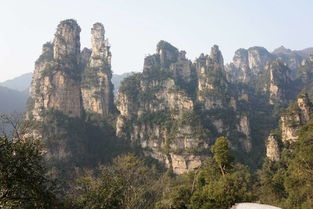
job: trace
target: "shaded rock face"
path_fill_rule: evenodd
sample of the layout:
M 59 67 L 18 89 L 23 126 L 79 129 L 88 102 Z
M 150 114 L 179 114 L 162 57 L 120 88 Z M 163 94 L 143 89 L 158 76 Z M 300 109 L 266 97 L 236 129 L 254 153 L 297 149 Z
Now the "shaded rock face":
M 43 119 L 46 110 L 56 110 L 61 112 L 67 116 L 74 117 L 80 117 L 84 111 L 96 113 L 104 115 L 109 113 L 113 105 L 113 88 L 111 82 L 111 67 L 110 63 L 111 55 L 108 44 L 104 41 L 104 29 L 101 23 L 96 23 L 92 30 L 92 50 L 85 49 L 80 53 L 80 33 L 81 29 L 75 20 L 70 19 L 62 21 L 58 26 L 53 42 L 44 44 L 41 55 L 36 62 L 31 87 L 31 107 L 29 107 L 29 117 L 39 121 Z M 87 77 L 84 73 L 91 69 L 93 70 Z M 93 85 L 86 85 L 91 82 Z
M 305 84 L 307 84 L 311 82 L 313 78 L 313 54 L 311 54 L 307 59 L 303 60 L 299 69 L 298 74 L 299 79 Z
M 160 161 L 167 167 L 172 169 L 174 173 L 181 174 L 192 170 L 200 166 L 209 147 L 213 143 L 217 136 L 223 135 L 232 136 L 233 132 L 240 133 L 241 138 L 239 142 L 233 143 L 233 148 L 247 152 L 251 151 L 249 115 L 241 116 L 235 112 L 237 108 L 237 97 L 231 93 L 229 85 L 226 79 L 222 54 L 216 45 L 212 47 L 210 55 L 201 54 L 194 64 L 185 58 L 185 52 L 179 50 L 166 42 L 162 41 L 157 46 L 157 53 L 145 58 L 143 72 L 135 74 L 125 79 L 121 84 L 118 95 L 117 107 L 120 112 L 116 125 L 116 134 L 129 140 L 135 145 L 143 149 L 144 154 Z M 231 124 L 227 118 L 220 115 L 224 110 L 229 111 L 234 120 Z
M 288 67 L 280 62 L 276 60 L 271 62 L 265 67 L 265 70 L 269 71 L 270 77 L 269 82 L 267 87 L 267 91 L 269 91 L 269 103 L 272 104 L 278 103 L 276 104 L 282 103 L 287 101 L 287 94 L 288 88 L 291 82 L 290 71 Z
M 301 50 L 293 50 L 293 51 L 282 46 L 271 53 L 262 47 L 252 47 L 248 49 L 238 49 L 235 53 L 232 63 L 225 65 L 227 80 L 232 83 L 240 83 L 256 89 L 262 93 L 267 94 L 269 104 L 288 104 L 287 100 L 294 99 L 301 89 L 308 86 L 311 90 L 313 88 L 308 84 L 313 78 L 312 67 L 313 65 L 310 58 L 310 54 L 312 48 Z M 289 94 L 289 99 L 285 96 Z
M 294 79 L 296 78 L 298 69 L 300 68 L 304 61 L 308 58 L 311 53 L 313 53 L 313 48 L 309 48 L 302 50 L 292 50 L 288 49 L 283 46 L 281 46 L 273 51 L 272 54 L 276 56 L 279 60 L 287 65 L 291 70 L 291 78 Z
M 287 65 L 270 53 L 264 48 L 260 47 L 252 47 L 247 50 L 245 49 L 240 49 L 236 51 L 233 60 L 233 62 L 226 66 L 226 72 L 227 80 L 233 83 L 242 83 L 250 86 L 256 89 L 261 93 L 267 95 L 269 104 L 279 104 L 286 103 L 287 99 L 287 92 L 290 85 L 292 81 L 292 72 Z
M 242 144 L 244 148 L 246 151 L 250 151 L 252 149 L 250 127 L 250 123 L 247 115 L 242 115 L 240 118 L 238 126 L 237 124 L 237 129 L 239 133 L 243 133 L 244 135 L 244 136 L 239 138 L 239 140 Z
M 229 64 L 226 68 L 228 80 L 232 82 L 239 82 L 248 83 L 254 80 L 258 75 L 260 73 L 264 70 L 264 68 L 268 62 L 274 59 L 274 56 L 265 49 L 266 48 L 260 47 L 252 47 L 247 50 L 245 49 L 238 49 L 235 53 L 233 60 L 233 62 Z
M 287 64 L 288 66 L 292 71 L 292 78 L 295 78 L 297 69 L 299 68 L 304 58 L 295 51 L 293 51 L 282 46 L 273 51 L 273 54 L 282 62 Z
M 86 63 L 86 66 L 82 75 L 82 89 L 81 87 L 82 94 L 83 106 L 85 111 L 95 113 L 102 115 L 107 115 L 114 110 L 113 97 L 113 86 L 111 82 L 112 77 L 111 64 L 111 56 L 110 47 L 108 41 L 104 38 L 105 33 L 103 25 L 100 23 L 96 23 L 91 30 L 92 37 L 91 38 L 92 47 L 91 52 L 89 59 Z M 87 51 L 83 57 L 87 57 L 89 55 Z

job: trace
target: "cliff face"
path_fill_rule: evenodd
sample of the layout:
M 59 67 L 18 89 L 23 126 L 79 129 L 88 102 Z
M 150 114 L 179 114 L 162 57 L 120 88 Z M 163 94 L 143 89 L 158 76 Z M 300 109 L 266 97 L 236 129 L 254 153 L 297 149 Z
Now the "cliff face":
M 31 99 L 32 97 L 34 107 L 31 111 L 36 120 L 42 120 L 43 111 L 51 108 L 62 112 L 67 115 L 78 117 L 81 115 L 82 108 L 80 90 L 80 82 L 79 75 L 80 71 L 79 66 L 80 43 L 79 39 L 80 28 L 76 22 L 72 20 L 67 20 L 61 22 L 58 26 L 53 43 L 48 43 L 44 45 L 42 54 L 36 62 L 31 88 Z
M 278 145 L 280 143 L 284 144 L 289 143 L 295 142 L 299 137 L 298 130 L 310 120 L 312 112 L 313 112 L 312 105 L 307 94 L 302 92 L 298 97 L 295 103 L 288 107 L 282 115 L 280 119 L 280 126 L 278 130 L 279 134 L 275 135 L 271 134 L 268 138 L 267 142 L 267 157 L 272 160 L 275 161 L 279 160 L 280 149 Z
M 90 112 L 97 113 L 101 115 L 107 115 L 114 110 L 113 97 L 113 86 L 111 82 L 112 75 L 111 66 L 111 56 L 110 47 L 108 41 L 104 37 L 105 32 L 102 23 L 95 23 L 91 31 L 92 36 L 91 41 L 92 45 L 91 54 L 86 51 L 83 56 L 86 61 L 85 67 L 84 71 L 82 75 L 82 81 L 81 90 L 82 94 L 83 106 L 85 111 Z
M 267 141 L 266 148 L 266 157 L 270 159 L 272 161 L 278 161 L 280 158 L 280 153 L 279 140 L 276 135 L 271 134 L 268 138 Z
M 265 87 L 269 94 L 269 103 L 272 104 L 278 104 L 286 102 L 288 98 L 287 94 L 289 86 L 291 82 L 290 71 L 288 67 L 276 59 L 275 61 L 270 62 L 265 68 L 266 71 L 269 71 L 269 82 L 265 85 L 268 85 Z
M 309 48 L 302 50 L 292 50 L 288 49 L 283 46 L 281 46 L 273 51 L 272 54 L 277 57 L 280 61 L 286 64 L 291 70 L 291 78 L 294 79 L 297 77 L 297 72 L 301 66 L 302 66 L 304 61 L 309 57 L 312 52 L 313 54 L 313 48 Z
M 307 94 L 303 94 L 301 95 L 300 95 L 295 103 L 287 109 L 286 113 L 281 116 L 281 120 L 282 140 L 283 142 L 296 140 L 298 138 L 297 131 L 303 125 L 310 119 L 310 115 L 312 112 L 312 105 L 310 102 Z
M 209 155 L 209 149 L 217 137 L 222 136 L 228 137 L 232 150 L 242 159 L 247 158 L 260 159 L 260 144 L 268 135 L 275 122 L 274 106 L 283 107 L 294 97 L 290 90 L 295 85 L 309 86 L 313 76 L 313 55 L 302 62 L 297 79 L 293 78 L 293 72 L 286 64 L 298 66 L 298 61 L 293 62 L 291 57 L 284 48 L 272 54 L 262 47 L 255 47 L 237 50 L 232 63 L 225 67 L 222 54 L 217 45 L 212 47 L 209 55 L 202 54 L 193 62 L 187 59 L 185 51 L 181 51 L 165 41 L 160 41 L 157 46 L 156 53 L 145 58 L 143 72 L 133 74 L 122 82 L 118 93 L 117 106 L 120 113 L 116 123 L 116 135 L 129 141 L 135 146 L 141 148 L 144 154 L 158 160 L 177 174 L 181 174 L 199 167 L 205 157 Z M 94 24 L 91 30 L 91 38 L 92 48 L 80 50 L 80 28 L 75 20 L 66 20 L 59 23 L 53 42 L 44 44 L 42 54 L 36 62 L 31 89 L 31 96 L 27 118 L 40 122 L 43 128 L 33 131 L 33 135 L 39 136 L 44 132 L 49 139 L 51 133 L 62 133 L 51 145 L 50 155 L 62 160 L 74 154 L 71 151 L 73 144 L 77 145 L 77 153 L 83 153 L 89 146 L 91 142 L 88 134 L 94 131 L 86 131 L 87 127 L 95 127 L 86 122 L 91 114 L 99 116 L 103 119 L 115 112 L 113 93 L 110 46 L 105 37 L 105 30 L 101 23 Z M 289 112 L 281 117 L 281 136 L 276 134 L 268 136 L 267 155 L 271 160 L 279 160 L 280 142 L 291 142 L 297 139 L 297 130 L 310 119 L 311 105 L 307 97 L 298 97 L 297 102 Z M 84 141 L 74 140 L 80 136 L 73 134 L 74 127 L 80 135 L 84 135 Z M 282 58 L 287 53 L 288 60 Z
M 229 136 L 232 141 L 233 148 L 247 153 L 251 150 L 249 116 L 241 112 L 237 114 L 237 97 L 231 92 L 226 77 L 223 62 L 223 58 L 217 46 L 212 47 L 210 55 L 202 55 L 193 63 L 185 58 L 185 52 L 177 49 L 167 42 L 161 41 L 157 46 L 156 54 L 146 57 L 144 62 L 143 73 L 138 73 L 124 80 L 120 86 L 117 103 L 117 107 L 121 114 L 117 119 L 116 132 L 118 136 L 128 139 L 135 145 L 143 149 L 144 154 L 160 161 L 167 167 L 173 169 L 174 173 L 181 174 L 200 166 L 209 146 L 213 143 L 216 137 L 223 134 Z M 228 111 L 229 115 L 220 114 L 224 111 Z M 232 137 L 236 134 L 241 136 L 237 138 Z
M 253 47 L 248 50 L 242 49 L 237 50 L 233 59 L 233 62 L 226 66 L 226 75 L 228 80 L 232 83 L 241 83 L 249 86 L 256 89 L 261 93 L 267 95 L 269 104 L 285 104 L 289 100 L 288 96 L 292 98 L 292 96 L 287 93 L 291 84 L 292 80 L 292 72 L 287 65 L 274 55 L 270 53 L 265 49 L 261 47 Z
M 274 59 L 274 56 L 265 49 L 266 48 L 260 47 L 252 47 L 248 49 L 238 49 L 235 53 L 235 55 L 233 59 L 233 63 L 229 64 L 226 68 L 228 75 L 228 80 L 232 82 L 239 82 L 248 83 L 252 81 L 257 77 L 259 73 L 263 71 L 266 64 Z
M 58 26 L 53 43 L 48 43 L 44 44 L 42 54 L 36 62 L 31 87 L 31 95 L 32 105 L 29 109 L 29 112 L 34 119 L 39 121 L 43 120 L 45 112 L 49 110 L 57 110 L 70 117 L 80 117 L 84 111 L 107 115 L 113 108 L 113 89 L 111 81 L 112 74 L 110 62 L 111 56 L 108 43 L 104 39 L 104 29 L 101 23 L 96 23 L 92 30 L 92 50 L 85 49 L 80 53 L 80 28 L 75 20 L 64 20 Z
M 69 165 L 98 162 L 104 159 L 106 146 L 102 143 L 113 143 L 108 141 L 113 137 L 111 127 L 107 121 L 109 117 L 106 117 L 114 112 L 114 108 L 113 87 L 111 81 L 112 74 L 110 61 L 111 57 L 110 48 L 107 42 L 104 38 L 104 28 L 102 24 L 98 23 L 94 24 L 91 31 L 92 35 L 92 49 L 85 49 L 80 52 L 80 28 L 75 20 L 69 19 L 61 22 L 58 26 L 53 42 L 44 44 L 42 53 L 36 62 L 31 87 L 31 92 L 26 120 L 31 120 L 33 125 L 31 129 L 24 137 L 32 136 L 42 141 L 46 159 L 53 165 L 58 165 L 61 170 Z M 96 123 L 90 124 L 92 119 L 97 120 L 101 120 L 101 123 Z M 106 130 L 101 129 L 103 124 L 106 124 Z M 90 112 L 95 117 L 88 117 Z
M 281 46 L 273 51 L 272 53 L 268 52 L 265 48 L 261 47 L 252 47 L 248 49 L 238 49 L 235 53 L 233 58 L 233 62 L 226 66 L 227 76 L 229 81 L 234 82 L 250 83 L 251 81 L 255 80 L 259 73 L 262 73 L 268 63 L 274 60 L 277 60 L 288 67 L 290 70 L 290 76 L 291 80 L 295 80 L 297 77 L 299 68 L 300 68 L 313 51 L 313 48 L 309 48 L 302 50 L 291 50 Z

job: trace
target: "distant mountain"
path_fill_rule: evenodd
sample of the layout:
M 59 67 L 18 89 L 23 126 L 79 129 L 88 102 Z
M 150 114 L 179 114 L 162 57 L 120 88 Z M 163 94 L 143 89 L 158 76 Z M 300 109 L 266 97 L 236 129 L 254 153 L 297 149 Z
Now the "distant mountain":
M 288 55 L 295 54 L 299 56 L 304 59 L 306 59 L 312 52 L 313 54 L 313 47 L 306 48 L 302 50 L 294 50 L 288 49 L 283 46 L 282 46 L 278 48 L 273 51 L 272 53 L 276 55 L 280 55 L 283 54 Z
M 20 91 L 25 92 L 27 91 L 30 85 L 32 78 L 32 73 L 25 73 L 27 74 L 22 74 L 22 75 L 12 79 L 5 81 L 1 83 L 0 82 L 0 86 L 6 87 L 11 89 Z
M 115 74 L 113 74 L 112 78 L 112 82 L 114 86 L 114 95 L 117 96 L 117 92 L 121 82 L 123 79 L 133 74 L 133 72 L 129 72 L 131 73 Z
M 28 89 L 31 83 L 33 73 L 27 73 L 17 77 L 0 83 L 0 86 L 6 87 L 10 89 L 16 90 L 28 93 Z M 120 82 L 125 78 L 131 75 L 133 73 L 131 72 L 132 73 L 113 74 L 112 78 L 112 82 L 114 86 L 114 93 L 115 97 L 117 95 L 117 91 L 120 85 Z
M 10 113 L 15 112 L 23 112 L 25 109 L 28 96 L 26 93 L 14 90 L 4 87 L 0 87 L 0 114 Z

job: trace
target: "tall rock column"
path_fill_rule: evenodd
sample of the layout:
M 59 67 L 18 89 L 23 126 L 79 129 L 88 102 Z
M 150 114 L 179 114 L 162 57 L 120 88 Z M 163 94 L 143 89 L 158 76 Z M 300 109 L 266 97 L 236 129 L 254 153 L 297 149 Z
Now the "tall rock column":
M 45 111 L 52 109 L 53 110 L 57 110 L 71 117 L 79 117 L 81 114 L 82 105 L 81 107 L 80 78 L 79 60 L 80 52 L 80 33 L 81 29 L 75 20 L 69 19 L 61 22 L 58 26 L 53 43 L 48 43 L 44 44 L 42 54 L 35 63 L 35 69 L 31 86 L 31 106 L 29 109 L 30 116 L 37 120 L 42 120 L 44 116 Z
M 90 57 L 82 76 L 82 87 L 81 87 L 83 103 L 84 110 L 87 112 L 95 113 L 103 115 L 107 115 L 112 112 L 114 107 L 113 94 L 113 86 L 111 82 L 112 75 L 111 66 L 111 56 L 110 47 L 108 42 L 105 38 L 105 31 L 103 25 L 100 23 L 95 23 L 91 29 L 92 39 L 91 37 L 92 48 Z

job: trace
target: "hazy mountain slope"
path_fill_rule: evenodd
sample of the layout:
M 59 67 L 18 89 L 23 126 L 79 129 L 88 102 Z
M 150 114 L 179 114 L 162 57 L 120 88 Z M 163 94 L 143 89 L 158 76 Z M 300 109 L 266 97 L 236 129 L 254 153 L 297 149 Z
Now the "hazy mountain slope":
M 114 86 L 114 95 L 117 95 L 117 92 L 119 88 L 121 81 L 125 78 L 133 74 L 131 71 L 130 73 L 114 74 L 113 74 L 112 78 L 112 82 Z
M 25 73 L 27 74 L 23 74 L 17 77 L 0 83 L 0 86 L 6 87 L 14 90 L 23 91 L 27 91 L 30 85 L 32 77 L 32 73 Z
M 4 87 L 0 87 L 0 114 L 6 113 L 17 112 L 22 112 L 25 110 L 27 98 L 29 96 L 25 93 L 14 90 Z
M 32 78 L 32 73 L 27 73 L 17 77 L 0 83 L 0 86 L 6 87 L 12 89 L 20 91 L 25 91 L 26 93 L 30 85 Z M 112 82 L 114 86 L 114 95 L 116 95 L 121 81 L 125 78 L 131 75 L 133 73 L 123 73 L 121 74 L 113 74 L 112 77 Z

